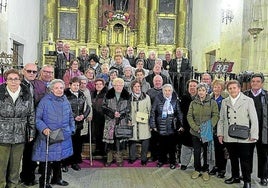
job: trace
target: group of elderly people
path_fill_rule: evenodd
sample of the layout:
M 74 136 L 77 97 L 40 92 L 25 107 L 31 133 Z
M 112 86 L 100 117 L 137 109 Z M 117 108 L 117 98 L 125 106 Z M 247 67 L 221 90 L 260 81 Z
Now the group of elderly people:
M 113 78 L 111 85 L 111 89 L 107 90 L 103 79 L 99 78 L 94 81 L 95 89 L 91 94 L 93 106 L 93 112 L 92 125 L 103 124 L 102 134 L 97 135 L 99 149 L 104 147 L 107 156 L 105 166 L 110 166 L 115 158 L 117 166 L 123 166 L 123 159 L 122 152 L 125 146 L 124 142 L 129 141 L 129 163 L 134 163 L 137 159 L 136 143 L 141 143 L 141 165 L 146 166 L 148 161 L 147 154 L 150 147 L 150 139 L 152 135 L 158 135 L 158 161 L 157 166 L 161 167 L 168 162 L 171 170 L 176 168 L 176 147 L 178 137 L 182 137 L 181 170 L 186 169 L 193 151 L 195 171 L 190 175 L 194 180 L 201 176 L 205 182 L 209 180 L 209 176 L 217 173 L 219 178 L 223 178 L 226 171 L 226 152 L 228 152 L 231 163 L 231 178 L 225 180 L 226 184 L 240 183 L 239 161 L 245 188 L 251 187 L 251 180 L 253 153 L 255 144 L 259 137 L 259 122 L 263 126 L 262 135 L 267 134 L 263 128 L 267 128 L 266 121 L 260 120 L 263 116 L 267 117 L 263 110 L 268 108 L 262 105 L 267 94 L 260 87 L 256 93 L 242 94 L 239 82 L 235 80 L 229 80 L 226 84 L 222 81 L 216 80 L 212 83 L 212 94 L 209 93 L 209 85 L 203 82 L 199 83 L 195 80 L 189 80 L 187 84 L 188 90 L 186 95 L 179 99 L 171 84 L 162 85 L 163 81 L 160 75 L 156 75 L 153 79 L 154 87 L 143 93 L 141 80 L 137 79 L 130 82 L 130 89 L 126 89 L 123 78 Z M 75 77 L 69 81 L 69 91 L 64 90 L 66 83 L 60 79 L 52 80 L 49 85 L 49 92 L 42 98 L 35 110 L 31 91 L 25 88 L 21 83 L 21 74 L 16 70 L 12 69 L 5 72 L 5 78 L 6 82 L 0 85 L 0 122 L 0 159 L 1 163 L 0 182 L 0 187 L 16 187 L 19 179 L 19 168 L 25 142 L 31 141 L 35 136 L 35 129 L 38 133 L 34 143 L 32 160 L 40 162 L 40 187 L 51 187 L 50 183 L 62 185 L 69 185 L 61 178 L 61 167 L 68 161 L 72 168 L 79 170 L 77 165 L 81 159 L 81 145 L 79 137 L 83 128 L 83 120 L 87 118 L 89 111 L 85 96 L 79 89 L 81 83 L 79 78 Z M 229 135 L 229 125 L 242 125 L 249 128 L 249 136 L 245 138 L 235 138 Z M 207 154 L 208 146 L 214 138 L 216 164 L 209 173 Z M 133 130 L 133 136 L 129 138 L 116 137 L 116 128 L 121 126 L 130 126 Z M 267 151 L 262 148 L 268 141 L 258 140 L 257 148 L 262 160 L 263 164 L 267 164 Z M 56 143 L 49 144 L 50 134 L 58 128 L 62 134 L 62 140 Z M 258 174 L 262 184 L 267 186 L 267 168 L 262 167 Z M 209 130 L 213 136 L 209 139 L 204 137 L 204 130 Z M 265 79 L 259 75 L 251 79 L 260 78 L 261 84 Z M 201 155 L 203 155 L 203 165 L 201 165 Z M 225 84 L 228 94 L 224 92 Z M 77 99 L 76 104 L 72 98 Z M 142 118 L 138 117 L 142 113 Z

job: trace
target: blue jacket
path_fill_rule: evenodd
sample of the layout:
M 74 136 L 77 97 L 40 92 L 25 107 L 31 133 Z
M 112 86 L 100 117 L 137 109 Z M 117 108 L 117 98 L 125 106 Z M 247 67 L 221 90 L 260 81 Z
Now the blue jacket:
M 65 95 L 61 97 L 56 97 L 53 93 L 49 93 L 42 98 L 37 108 L 36 113 L 36 127 L 39 133 L 36 140 L 34 144 L 33 153 L 32 157 L 33 161 L 40 161 L 44 162 L 46 157 L 46 136 L 42 133 L 44 129 L 48 128 L 52 130 L 55 130 L 59 128 L 62 128 L 64 136 L 64 141 L 55 144 L 49 145 L 48 161 L 59 161 L 68 157 L 73 154 L 72 142 L 71 137 L 72 133 L 74 133 L 75 129 L 75 124 L 70 104 L 67 99 Z

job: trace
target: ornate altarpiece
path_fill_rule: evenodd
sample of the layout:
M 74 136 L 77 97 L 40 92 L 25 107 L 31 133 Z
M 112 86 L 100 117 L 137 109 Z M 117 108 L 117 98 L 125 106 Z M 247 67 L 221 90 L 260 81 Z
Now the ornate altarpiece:
M 120 0 L 60 0 L 56 1 L 52 0 L 43 1 L 44 5 L 44 15 L 41 15 L 42 19 L 42 47 L 41 54 L 43 54 L 43 64 L 45 61 L 45 54 L 55 50 L 55 43 L 58 39 L 70 43 L 72 51 L 78 56 L 81 47 L 86 46 L 90 53 L 95 53 L 99 54 L 100 46 L 107 45 L 110 49 L 111 55 L 113 55 L 114 49 L 118 46 L 125 48 L 132 45 L 137 53 L 141 49 L 146 52 L 153 50 L 157 51 L 160 57 L 168 50 L 173 51 L 178 47 L 186 48 L 186 41 L 187 5 L 185 0 Z M 48 63 L 49 59 L 47 58 L 46 63 Z

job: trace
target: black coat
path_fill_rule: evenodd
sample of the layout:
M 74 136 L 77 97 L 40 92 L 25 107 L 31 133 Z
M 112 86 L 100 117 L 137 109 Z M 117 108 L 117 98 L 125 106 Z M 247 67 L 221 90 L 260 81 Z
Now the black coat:
M 77 97 L 71 92 L 69 88 L 64 91 L 66 92 L 64 92 L 69 102 L 70 102 L 74 118 L 80 115 L 84 115 L 84 119 L 88 116 L 90 112 L 90 108 L 88 104 L 87 106 L 86 99 L 86 98 L 84 94 L 80 91 L 78 91 L 78 97 Z M 76 129 L 80 130 L 83 129 L 83 124 L 84 120 L 81 121 L 77 121 L 75 120 Z M 85 110 L 85 106 L 86 104 L 86 108 Z
M 150 115 L 150 126 L 152 129 L 156 128 L 158 133 L 161 135 L 168 135 L 175 134 L 177 131 L 182 125 L 183 116 L 181 111 L 179 102 L 177 96 L 175 92 L 173 92 L 171 100 L 171 104 L 173 108 L 174 112 L 173 116 L 168 115 L 166 119 L 162 119 L 162 113 L 165 101 L 165 99 L 162 92 L 157 95 L 153 104 L 152 107 Z
M 180 139 L 183 145 L 190 147 L 192 147 L 192 137 L 190 133 L 190 126 L 187 120 L 187 115 L 189 108 L 191 102 L 194 98 L 187 92 L 188 93 L 182 96 L 180 106 L 181 106 L 181 110 L 183 114 L 183 126 L 182 126 L 184 130 L 183 132 L 180 132 Z

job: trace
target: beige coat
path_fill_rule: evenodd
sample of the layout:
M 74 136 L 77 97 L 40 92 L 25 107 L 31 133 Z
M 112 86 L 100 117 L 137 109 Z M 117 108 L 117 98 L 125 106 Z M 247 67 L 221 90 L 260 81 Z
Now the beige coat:
M 229 123 L 232 124 L 236 123 L 238 125 L 244 125 L 249 127 L 251 121 L 250 137 L 254 139 L 258 139 L 258 119 L 253 100 L 242 93 L 240 93 L 240 96 L 233 107 L 230 97 L 227 98 L 222 101 L 222 104 L 220 112 L 220 118 L 218 122 L 217 131 L 217 136 L 224 136 L 223 141 L 226 142 L 247 143 L 251 143 L 255 141 L 251 141 L 248 139 L 244 140 L 242 139 L 238 139 L 232 138 L 228 136 L 228 131 Z M 227 117 L 227 106 L 229 106 L 229 114 Z M 228 117 L 230 118 L 228 124 Z
M 133 129 L 133 138 L 132 138 L 128 140 L 133 140 L 135 141 L 149 139 L 151 136 L 150 128 L 149 123 L 149 119 L 148 117 L 148 121 L 146 124 L 136 122 L 136 112 L 139 111 L 147 113 L 149 118 L 150 116 L 151 105 L 151 101 L 149 97 L 149 96 L 144 93 L 142 93 L 140 97 L 138 99 L 131 96 L 131 113 Z

